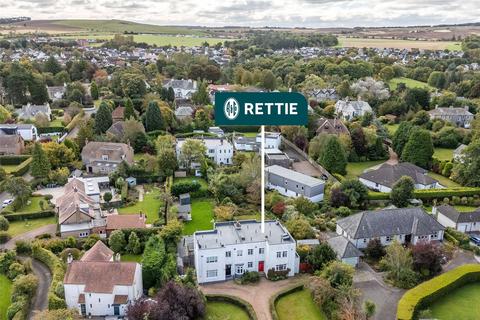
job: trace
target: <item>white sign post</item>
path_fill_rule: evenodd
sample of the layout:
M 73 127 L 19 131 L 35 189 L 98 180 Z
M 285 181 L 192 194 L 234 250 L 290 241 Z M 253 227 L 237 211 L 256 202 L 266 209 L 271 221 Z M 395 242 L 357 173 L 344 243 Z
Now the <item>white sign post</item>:
M 263 124 L 261 127 L 261 232 L 265 234 L 265 129 Z

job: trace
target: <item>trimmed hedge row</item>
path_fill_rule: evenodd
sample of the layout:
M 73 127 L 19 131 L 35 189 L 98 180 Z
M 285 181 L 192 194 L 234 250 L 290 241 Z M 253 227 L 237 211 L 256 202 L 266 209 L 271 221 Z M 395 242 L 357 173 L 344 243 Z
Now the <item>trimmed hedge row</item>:
M 207 302 L 223 302 L 230 303 L 237 306 L 241 308 L 247 313 L 250 320 L 257 320 L 257 316 L 251 304 L 244 300 L 237 297 L 232 296 L 228 295 L 208 294 L 206 295 L 205 295 Z
M 29 158 L 30 158 L 30 155 L 2 155 L 4 156 L 0 156 L 0 165 L 18 165 L 20 164 Z
M 43 218 L 48 217 L 55 216 L 55 211 L 51 210 L 47 210 L 43 211 L 27 213 L 16 213 L 2 215 L 10 222 L 15 221 L 26 220 L 30 219 Z
M 67 307 L 64 297 L 59 297 L 56 293 L 57 287 L 63 285 L 63 281 L 65 273 L 64 263 L 54 254 L 50 251 L 43 248 L 37 244 L 32 247 L 32 257 L 44 263 L 50 270 L 52 274 L 52 282 L 49 289 L 48 296 L 48 309 L 51 310 L 62 309 Z
M 456 268 L 421 284 L 406 292 L 400 300 L 397 309 L 397 319 L 402 320 L 407 320 L 416 319 L 418 312 L 439 298 L 446 295 L 453 290 L 462 286 L 467 283 L 480 281 L 480 264 L 467 264 Z
M 22 176 L 28 172 L 30 168 L 30 165 L 32 161 L 32 158 L 30 157 L 15 168 L 16 169 L 12 171 L 11 174 L 17 177 Z
M 39 135 L 40 134 L 59 133 L 63 133 L 65 131 L 65 127 L 61 126 L 52 126 L 50 127 L 46 127 L 38 128 L 37 130 Z
M 457 197 L 480 195 L 480 188 L 473 188 L 463 187 L 461 188 L 439 189 L 422 189 L 414 191 L 414 197 L 418 199 L 428 200 L 435 199 L 442 199 L 448 197 L 459 196 Z M 382 192 L 376 192 L 370 191 L 368 194 L 368 200 L 386 200 L 390 199 L 390 193 Z
M 295 292 L 300 291 L 304 289 L 304 285 L 302 283 L 301 285 L 297 285 L 293 287 L 285 289 L 286 290 L 281 291 L 275 295 L 271 297 L 269 301 L 270 311 L 272 318 L 272 320 L 279 320 L 279 317 L 276 310 L 276 304 L 278 300 L 282 297 Z
M 70 122 L 67 126 L 66 124 L 65 130 L 69 132 L 73 129 L 84 116 L 85 115 L 85 111 L 83 110 L 75 116 L 74 117 Z

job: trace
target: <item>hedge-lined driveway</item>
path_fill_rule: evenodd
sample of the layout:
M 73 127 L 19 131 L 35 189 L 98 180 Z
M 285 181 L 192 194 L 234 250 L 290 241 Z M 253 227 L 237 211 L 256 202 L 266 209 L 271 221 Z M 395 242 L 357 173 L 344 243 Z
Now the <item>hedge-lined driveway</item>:
M 10 250 L 15 248 L 15 245 L 16 241 L 23 240 L 28 240 L 26 241 L 32 240 L 36 237 L 43 234 L 50 234 L 54 236 L 56 232 L 57 227 L 56 224 L 49 224 L 33 230 L 18 235 L 14 237 L 4 244 L 0 244 L 0 249 L 8 249 Z

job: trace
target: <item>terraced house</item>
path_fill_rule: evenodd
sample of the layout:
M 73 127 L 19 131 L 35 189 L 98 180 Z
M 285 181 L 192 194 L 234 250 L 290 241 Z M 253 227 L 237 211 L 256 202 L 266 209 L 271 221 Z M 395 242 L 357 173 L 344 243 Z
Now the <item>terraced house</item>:
M 461 108 L 454 108 L 452 105 L 448 108 L 443 108 L 436 106 L 435 109 L 428 111 L 431 119 L 441 119 L 448 122 L 461 127 L 469 128 L 471 122 L 474 118 L 474 115 L 470 112 L 468 106 Z

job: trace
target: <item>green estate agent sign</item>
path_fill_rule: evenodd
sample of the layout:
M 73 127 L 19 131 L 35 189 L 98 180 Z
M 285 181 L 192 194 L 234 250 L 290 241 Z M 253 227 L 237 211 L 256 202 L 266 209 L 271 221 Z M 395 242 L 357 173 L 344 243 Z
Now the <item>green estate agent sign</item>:
M 217 92 L 215 95 L 215 121 L 216 125 L 307 125 L 308 109 L 307 102 L 304 96 L 296 92 L 274 92 L 270 93 L 238 92 Z

